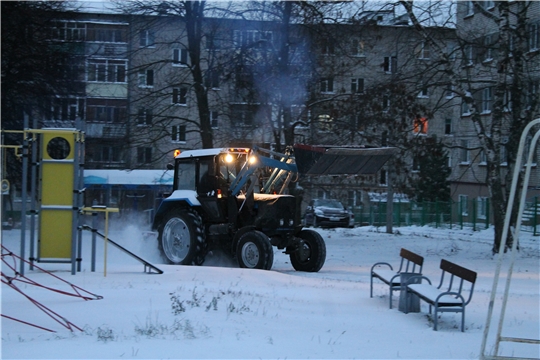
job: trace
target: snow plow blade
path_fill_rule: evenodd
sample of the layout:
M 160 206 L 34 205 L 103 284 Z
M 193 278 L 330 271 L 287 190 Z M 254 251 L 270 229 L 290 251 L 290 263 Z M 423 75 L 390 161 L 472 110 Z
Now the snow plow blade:
M 297 144 L 292 147 L 294 147 L 295 161 L 300 174 L 311 176 L 320 175 L 369 175 L 376 174 L 385 163 L 389 160 L 391 156 L 397 152 L 397 148 L 347 148 L 341 147 L 320 145 L 316 146 Z

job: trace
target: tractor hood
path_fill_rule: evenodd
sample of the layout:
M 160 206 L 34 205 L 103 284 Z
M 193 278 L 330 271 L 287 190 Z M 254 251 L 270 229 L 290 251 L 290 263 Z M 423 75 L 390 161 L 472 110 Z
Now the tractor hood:
M 376 174 L 385 163 L 389 160 L 391 156 L 397 152 L 397 148 L 352 148 L 320 145 L 314 146 L 310 145 L 296 144 L 294 147 L 295 160 L 299 173 L 310 176 L 317 175 L 355 175 L 359 174 L 363 175 Z

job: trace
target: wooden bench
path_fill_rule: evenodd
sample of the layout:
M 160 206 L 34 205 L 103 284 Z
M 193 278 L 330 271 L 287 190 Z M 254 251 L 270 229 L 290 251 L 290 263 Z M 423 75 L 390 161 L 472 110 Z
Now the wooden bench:
M 416 295 L 422 300 L 429 304 L 429 312 L 431 315 L 431 308 L 434 307 L 434 330 L 437 331 L 437 320 L 439 312 L 462 312 L 461 331 L 464 332 L 465 310 L 466 305 L 471 301 L 474 289 L 477 273 L 468 269 L 462 267 L 446 260 L 442 259 L 440 264 L 441 274 L 440 284 L 436 287 L 432 285 L 430 280 L 426 277 L 421 275 L 412 277 L 407 281 L 407 299 L 411 299 L 410 294 Z M 419 278 L 427 280 L 428 283 L 417 283 Z M 444 275 L 449 275 L 446 280 Z
M 372 267 L 370 273 L 370 297 L 373 297 L 373 279 L 376 278 L 380 280 L 389 286 L 389 307 L 392 308 L 392 295 L 393 291 L 401 290 L 401 273 L 415 273 L 421 276 L 423 266 L 424 258 L 417 254 L 403 248 L 401 248 L 400 255 L 401 259 L 399 268 L 396 272 L 389 263 L 383 262 L 375 263 Z

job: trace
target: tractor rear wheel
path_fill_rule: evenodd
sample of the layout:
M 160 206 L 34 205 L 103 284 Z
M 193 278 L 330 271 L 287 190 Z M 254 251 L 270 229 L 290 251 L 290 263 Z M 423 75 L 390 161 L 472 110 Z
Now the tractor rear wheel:
M 167 215 L 159 231 L 158 241 L 163 254 L 170 263 L 180 265 L 201 265 L 204 261 L 206 253 L 206 243 L 202 219 L 198 213 L 191 209 L 179 209 L 173 211 Z
M 295 251 L 290 254 L 291 263 L 295 270 L 309 272 L 318 272 L 324 264 L 326 256 L 326 247 L 323 238 L 318 232 L 311 230 L 303 230 L 298 233 L 297 237 L 303 240 L 300 247 Z
M 240 237 L 236 249 L 236 255 L 238 263 L 241 268 L 248 268 L 270 270 L 273 264 L 273 256 L 274 258 L 273 249 L 270 240 L 264 233 L 256 230 L 252 230 L 247 232 Z

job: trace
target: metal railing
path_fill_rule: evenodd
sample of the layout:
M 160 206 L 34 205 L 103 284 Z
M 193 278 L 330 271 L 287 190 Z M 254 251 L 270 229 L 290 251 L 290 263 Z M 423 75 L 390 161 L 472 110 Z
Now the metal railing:
M 404 202 L 398 201 L 393 203 L 393 226 L 432 226 L 436 228 L 462 229 L 471 227 L 473 231 L 487 229 L 491 224 L 491 203 L 489 198 L 478 198 L 460 202 L 451 201 L 445 202 Z M 386 226 L 386 219 L 387 202 L 371 202 L 369 206 L 364 208 L 360 207 L 351 209 L 355 215 L 355 221 L 357 225 Z M 533 197 L 526 205 L 521 226 L 521 231 L 530 232 L 535 236 L 540 236 L 540 202 L 538 197 Z

